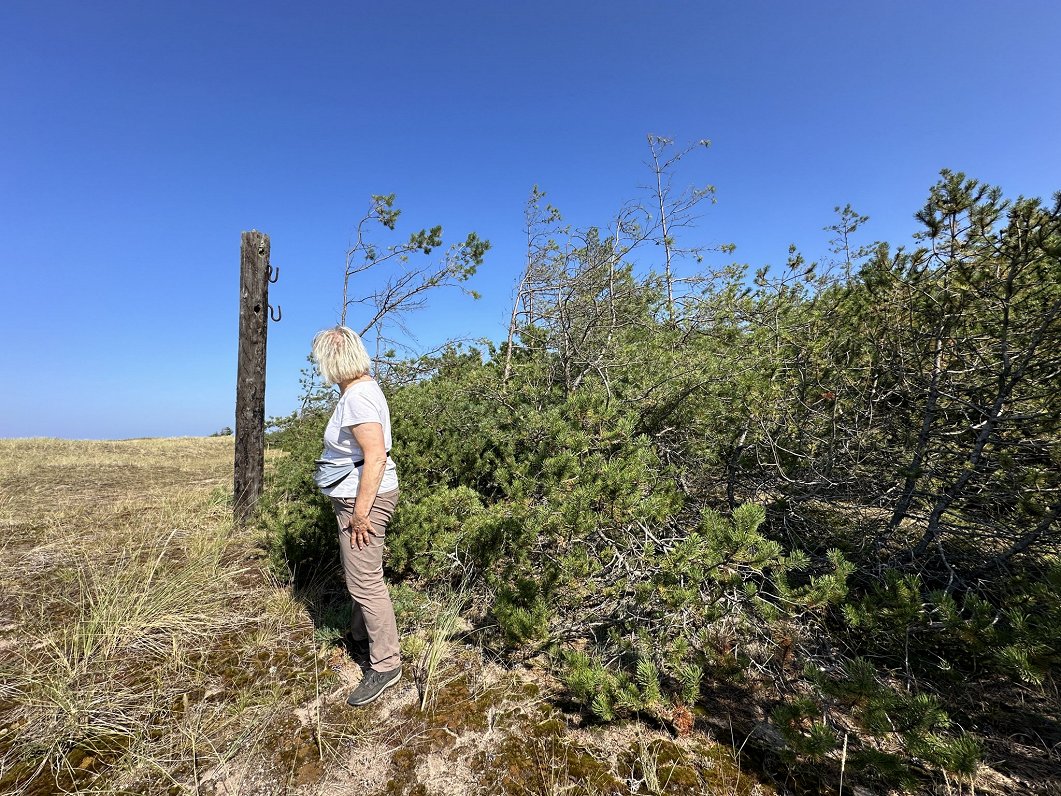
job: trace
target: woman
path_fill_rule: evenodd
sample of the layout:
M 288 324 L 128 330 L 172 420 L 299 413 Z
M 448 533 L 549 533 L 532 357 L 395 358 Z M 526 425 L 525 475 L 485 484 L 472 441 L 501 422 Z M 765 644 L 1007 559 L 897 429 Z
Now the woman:
M 340 326 L 317 333 L 312 343 L 312 356 L 326 382 L 338 384 L 341 394 L 324 433 L 324 452 L 319 467 L 337 474 L 348 473 L 337 481 L 328 476 L 321 491 L 330 498 L 338 521 L 340 549 L 345 581 L 353 601 L 351 635 L 355 646 L 368 650 L 370 667 L 347 701 L 357 707 L 374 701 L 384 690 L 396 684 L 401 676 L 398 635 L 393 607 L 383 576 L 382 562 L 385 530 L 394 512 L 399 492 L 396 468 L 388 453 L 391 447 L 391 424 L 388 404 L 378 384 L 368 375 L 370 360 L 360 337 L 348 327 Z

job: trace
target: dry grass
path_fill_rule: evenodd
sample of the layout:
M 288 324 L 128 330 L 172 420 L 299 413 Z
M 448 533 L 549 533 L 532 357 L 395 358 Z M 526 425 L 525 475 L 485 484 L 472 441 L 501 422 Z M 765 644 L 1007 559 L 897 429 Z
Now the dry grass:
M 416 679 L 420 694 L 420 709 L 424 710 L 437 693 L 443 663 L 449 656 L 450 649 L 449 640 L 455 630 L 467 598 L 466 590 L 462 588 L 449 595 L 439 603 L 430 631 L 430 639 L 425 648 L 416 671 Z
M 169 788 L 200 792 L 204 775 L 258 744 L 271 743 L 266 763 L 287 769 L 283 745 L 269 741 L 269 734 L 290 734 L 290 716 L 310 685 L 327 675 L 313 653 L 311 622 L 262 572 L 253 538 L 232 528 L 228 501 L 232 448 L 231 438 L 91 442 L 0 439 L 0 585 L 5 597 L 0 609 L 0 792 L 160 792 Z

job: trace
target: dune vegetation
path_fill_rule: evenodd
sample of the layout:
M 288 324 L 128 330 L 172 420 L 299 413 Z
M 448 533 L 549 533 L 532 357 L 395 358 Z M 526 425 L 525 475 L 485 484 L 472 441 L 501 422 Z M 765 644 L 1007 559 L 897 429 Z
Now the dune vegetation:
M 836 208 L 830 255 L 811 262 L 794 249 L 780 271 L 724 263 L 730 248 L 690 244 L 711 188 L 677 189 L 680 152 L 666 139 L 649 138 L 658 186 L 598 227 L 573 228 L 536 188 L 526 209 L 526 258 L 503 344 L 455 345 L 420 359 L 377 358 L 377 375 L 387 384 L 404 492 L 388 541 L 392 577 L 436 596 L 460 590 L 476 640 L 509 667 L 534 661 L 561 685 L 557 695 L 594 727 L 663 727 L 678 737 L 701 732 L 755 761 L 746 768 L 782 792 L 1051 792 L 1061 788 L 1057 678 L 1061 637 L 1061 445 L 1061 203 L 1014 197 L 959 173 L 944 171 L 915 215 L 909 244 L 861 241 L 866 219 L 850 207 Z M 296 584 L 334 553 L 330 511 L 308 478 L 333 395 L 307 378 L 304 410 L 277 422 L 275 442 L 290 454 L 279 463 L 262 514 L 274 573 Z
M 292 586 L 279 582 L 270 572 L 264 540 L 256 528 L 234 529 L 231 519 L 232 437 L 106 441 L 0 440 L 0 734 L 0 792 L 15 794 L 93 794 L 626 793 L 632 777 L 655 783 L 682 783 L 683 792 L 748 794 L 773 792 L 742 770 L 728 749 L 703 738 L 674 740 L 662 727 L 629 728 L 599 735 L 582 730 L 576 713 L 556 701 L 557 685 L 540 666 L 509 666 L 478 644 L 461 612 L 470 595 L 429 591 L 403 583 L 394 589 L 407 666 L 405 683 L 366 709 L 347 708 L 344 697 L 362 674 L 340 643 L 350 608 L 336 583 L 334 561 L 322 559 L 316 574 Z

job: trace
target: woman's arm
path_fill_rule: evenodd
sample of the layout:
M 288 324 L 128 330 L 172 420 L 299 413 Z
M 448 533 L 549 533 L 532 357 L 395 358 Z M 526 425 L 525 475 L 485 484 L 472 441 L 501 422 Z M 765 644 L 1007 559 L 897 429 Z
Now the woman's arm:
M 351 546 L 355 545 L 360 549 L 369 544 L 369 536 L 373 530 L 368 516 L 383 478 L 387 460 L 382 424 L 373 422 L 367 422 L 351 426 L 351 432 L 361 449 L 364 457 L 364 465 L 358 485 L 353 516 L 350 523 L 351 537 Z

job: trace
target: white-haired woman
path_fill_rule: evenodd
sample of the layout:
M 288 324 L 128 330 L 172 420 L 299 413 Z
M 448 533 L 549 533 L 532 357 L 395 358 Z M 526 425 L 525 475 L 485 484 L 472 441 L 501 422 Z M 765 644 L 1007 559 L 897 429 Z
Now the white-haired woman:
M 351 638 L 362 654 L 367 650 L 370 666 L 358 687 L 348 696 L 348 703 L 355 706 L 368 704 L 401 678 L 398 634 L 393 607 L 383 576 L 382 560 L 386 527 L 394 512 L 399 492 L 396 468 L 388 453 L 391 447 L 391 423 L 388 404 L 377 382 L 368 373 L 371 361 L 359 336 L 344 325 L 318 332 L 312 343 L 312 356 L 325 380 L 338 385 L 341 394 L 324 433 L 324 451 L 315 474 L 324 494 L 330 497 L 338 521 L 341 558 L 346 584 L 352 599 Z

